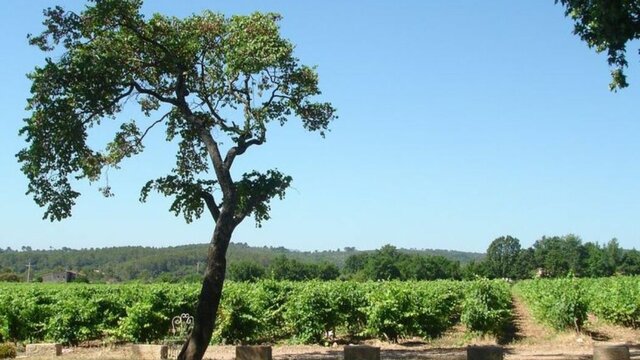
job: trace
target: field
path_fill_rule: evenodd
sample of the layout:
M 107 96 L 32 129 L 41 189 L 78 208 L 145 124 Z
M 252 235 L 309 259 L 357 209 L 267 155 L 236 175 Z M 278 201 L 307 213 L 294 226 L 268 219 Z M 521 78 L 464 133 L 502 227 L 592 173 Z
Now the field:
M 336 357 L 340 352 L 339 346 L 353 342 L 380 345 L 387 358 L 454 358 L 460 355 L 463 347 L 469 344 L 500 344 L 508 348 L 508 358 L 535 358 L 537 353 L 560 358 L 583 358 L 591 352 L 592 344 L 600 342 L 624 342 L 631 345 L 634 358 L 640 335 L 640 277 L 618 277 L 601 279 L 566 279 L 525 281 L 512 285 L 502 281 L 368 282 L 289 282 L 227 283 L 219 314 L 219 320 L 209 358 L 233 359 L 233 344 L 280 344 L 273 350 L 276 358 Z M 1 284 L 0 289 L 0 337 L 21 343 L 48 341 L 66 343 L 65 354 L 67 358 L 127 358 L 125 343 L 166 343 L 174 341 L 170 331 L 171 317 L 191 311 L 199 288 L 196 284 L 57 285 L 37 284 Z

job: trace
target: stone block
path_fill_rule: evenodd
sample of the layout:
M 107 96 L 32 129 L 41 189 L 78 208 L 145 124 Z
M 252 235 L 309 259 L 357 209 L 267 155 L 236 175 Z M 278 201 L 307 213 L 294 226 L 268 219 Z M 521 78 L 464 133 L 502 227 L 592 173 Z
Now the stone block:
M 25 352 L 28 357 L 34 356 L 62 356 L 62 344 L 46 343 L 38 343 L 36 344 L 30 344 L 26 345 Z
M 380 348 L 366 345 L 348 345 L 344 347 L 344 360 L 380 360 Z
M 595 345 L 593 353 L 593 360 L 630 360 L 630 355 L 629 349 L 626 345 L 610 344 L 606 344 L 604 345 Z
M 271 346 L 236 346 L 236 360 L 272 360 L 272 350 Z
M 496 346 L 468 346 L 467 349 L 467 360 L 504 360 L 504 353 L 502 347 Z
M 137 344 L 132 344 L 131 347 L 131 352 L 134 359 L 143 360 L 147 360 L 168 359 L 168 345 L 159 345 Z

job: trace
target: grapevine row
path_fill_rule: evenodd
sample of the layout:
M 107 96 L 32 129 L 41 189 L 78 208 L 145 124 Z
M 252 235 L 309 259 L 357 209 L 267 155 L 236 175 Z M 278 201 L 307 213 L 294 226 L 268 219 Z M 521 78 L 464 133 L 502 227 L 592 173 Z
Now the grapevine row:
M 460 321 L 471 331 L 481 333 L 498 333 L 510 316 L 510 294 L 508 284 L 498 281 L 479 280 L 471 282 L 449 281 L 414 282 L 308 282 L 264 281 L 252 284 L 228 282 L 225 286 L 213 339 L 214 343 L 255 343 L 285 341 L 300 343 L 318 343 L 333 335 L 357 337 L 374 337 L 395 341 L 399 338 L 416 336 L 428 338 L 437 337 Z M 56 341 L 66 343 L 76 343 L 93 339 L 133 342 L 162 342 L 168 340 L 171 317 L 183 313 L 191 313 L 200 288 L 194 284 L 156 284 L 96 285 L 74 284 L 55 285 L 37 284 L 0 284 L 0 340 L 37 341 Z
M 591 279 L 566 278 L 562 279 L 539 279 L 519 282 L 515 287 L 515 292 L 524 299 L 537 320 L 557 330 L 573 328 L 579 331 L 587 320 L 589 312 L 598 318 L 613 324 L 631 327 L 640 327 L 640 277 L 634 276 L 625 276 L 607 278 Z

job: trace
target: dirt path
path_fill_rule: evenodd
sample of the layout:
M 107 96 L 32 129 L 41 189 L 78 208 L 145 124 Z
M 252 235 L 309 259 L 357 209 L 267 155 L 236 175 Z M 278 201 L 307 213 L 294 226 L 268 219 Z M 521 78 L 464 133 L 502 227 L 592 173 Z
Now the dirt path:
M 529 309 L 519 297 L 513 296 L 513 324 L 514 332 L 512 342 L 505 344 L 506 354 L 506 359 L 513 360 L 543 359 L 548 360 L 584 360 L 592 358 L 593 346 L 605 343 L 623 343 L 628 345 L 630 349 L 631 359 L 640 359 L 640 330 L 606 324 L 591 315 L 582 333 L 577 333 L 573 331 L 557 332 L 536 322 Z
M 515 332 L 513 335 L 513 342 L 523 345 L 530 344 L 538 344 L 548 342 L 553 335 L 550 334 L 550 330 L 539 324 L 535 321 L 529 309 L 520 298 L 514 296 L 512 301 L 513 305 L 513 323 Z

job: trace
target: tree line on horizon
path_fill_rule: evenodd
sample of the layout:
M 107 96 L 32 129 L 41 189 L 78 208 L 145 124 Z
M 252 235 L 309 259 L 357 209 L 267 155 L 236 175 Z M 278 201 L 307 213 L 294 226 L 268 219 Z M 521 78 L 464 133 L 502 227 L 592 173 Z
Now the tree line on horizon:
M 633 249 L 622 249 L 615 238 L 604 244 L 584 242 L 576 235 L 544 237 L 528 248 L 523 248 L 517 238 L 510 236 L 500 237 L 491 242 L 485 254 L 440 250 L 415 250 L 399 249 L 392 245 L 386 245 L 375 251 L 359 251 L 352 247 L 326 251 L 304 252 L 288 250 L 282 247 L 252 247 L 242 243 L 231 244 L 227 278 L 234 281 L 253 281 L 264 279 L 302 281 L 315 279 L 322 280 L 419 280 L 493 278 L 524 279 L 538 277 L 563 277 L 571 274 L 580 277 L 604 277 L 616 274 L 640 275 L 640 251 Z M 42 274 L 69 269 L 78 273 L 78 281 L 97 283 L 137 281 L 148 282 L 187 282 L 200 281 L 205 259 L 201 249 L 205 244 L 166 248 L 122 247 L 77 250 L 66 248 L 55 250 L 36 250 L 26 247 L 16 250 L 10 248 L 0 249 L 0 281 L 25 281 L 28 262 L 32 267 L 31 279 L 41 280 Z
M 69 270 L 79 273 L 81 280 L 92 282 L 116 282 L 139 281 L 145 282 L 164 281 L 197 281 L 204 269 L 208 244 L 193 244 L 160 248 L 137 246 L 79 249 L 67 248 L 42 250 L 24 246 L 18 249 L 0 248 L 0 278 L 25 281 L 27 277 L 27 264 L 31 264 L 31 278 L 36 279 L 48 273 Z M 348 257 L 353 254 L 371 252 L 371 250 L 358 250 L 354 247 L 346 247 L 342 249 L 318 251 L 304 251 L 290 250 L 283 247 L 251 246 L 245 243 L 230 243 L 228 269 L 238 263 L 253 262 L 255 266 L 266 270 L 278 278 L 283 278 L 291 267 L 301 269 L 299 274 L 289 276 L 295 279 L 318 278 L 327 278 L 327 274 L 343 268 Z M 398 251 L 426 255 L 438 255 L 463 263 L 482 258 L 483 254 L 451 250 L 417 249 L 402 249 Z M 323 268 L 324 275 L 315 277 L 315 266 Z
M 229 279 L 237 281 L 252 281 L 263 278 L 270 278 L 278 280 L 332 280 L 336 279 L 361 281 L 376 280 L 437 280 L 441 279 L 470 280 L 478 278 L 522 280 L 540 277 L 556 278 L 570 276 L 598 278 L 619 275 L 640 275 L 640 251 L 621 248 L 617 239 L 613 239 L 602 245 L 591 242 L 583 243 L 580 237 L 571 234 L 564 236 L 542 237 L 529 248 L 522 248 L 519 240 L 511 236 L 499 237 L 490 244 L 484 258 L 463 264 L 459 261 L 436 255 L 425 255 L 404 252 L 391 245 L 386 245 L 373 252 L 362 252 L 353 254 L 348 257 L 343 268 L 328 270 L 327 264 L 306 264 L 281 257 L 269 267 L 261 267 L 251 261 L 232 264 L 229 269 Z

